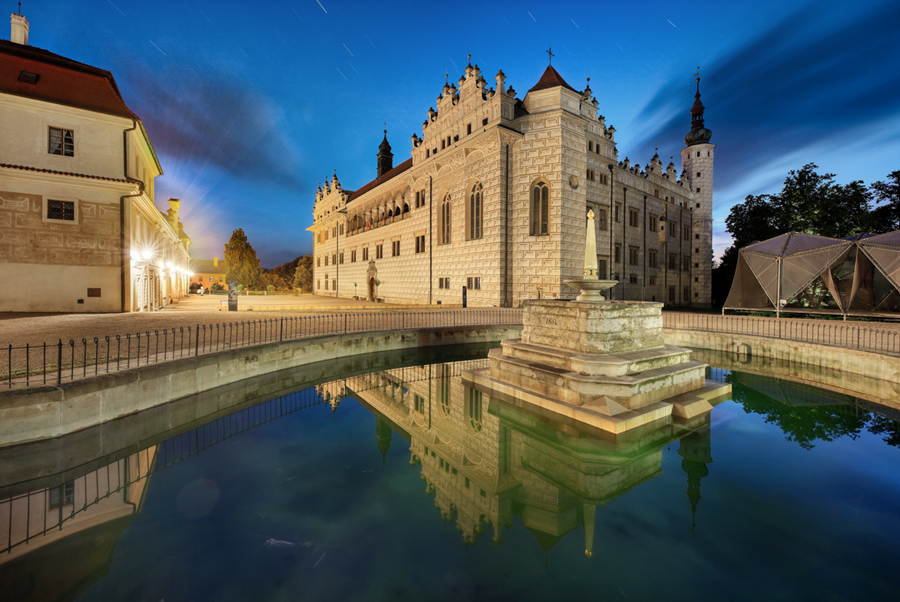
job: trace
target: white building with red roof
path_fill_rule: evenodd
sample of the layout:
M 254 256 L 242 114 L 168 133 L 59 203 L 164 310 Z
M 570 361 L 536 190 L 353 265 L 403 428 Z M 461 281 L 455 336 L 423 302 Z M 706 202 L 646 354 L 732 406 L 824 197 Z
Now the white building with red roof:
M 410 158 L 395 167 L 386 132 L 377 154 L 377 178 L 353 191 L 344 189 L 336 174 L 318 188 L 311 230 L 314 236 L 314 294 L 361 297 L 399 303 L 460 305 L 464 289 L 469 306 L 518 307 L 524 298 L 573 298 L 578 293 L 564 282 L 581 276 L 584 263 L 586 213 L 594 210 L 600 277 L 618 280 L 609 298 L 663 302 L 672 306 L 709 306 L 711 285 L 713 150 L 697 91 L 682 155 L 682 174 L 655 155 L 644 168 L 618 156 L 614 128 L 607 125 L 589 86 L 578 92 L 550 65 L 520 101 L 502 70 L 495 75 L 496 89 L 489 86 L 478 67 L 469 63 L 457 83 L 446 82 L 422 125 L 422 135 L 412 134 Z
M 154 206 L 154 179 L 163 172 L 141 119 L 127 107 L 111 73 L 29 45 L 29 24 L 25 16 L 11 14 L 11 41 L 0 40 L 0 211 L 0 268 L 5 276 L 0 297 L 0 311 L 31 312 L 107 312 L 155 310 L 186 293 L 190 271 L 189 240 L 178 219 L 179 201 L 171 198 L 168 214 L 163 214 Z

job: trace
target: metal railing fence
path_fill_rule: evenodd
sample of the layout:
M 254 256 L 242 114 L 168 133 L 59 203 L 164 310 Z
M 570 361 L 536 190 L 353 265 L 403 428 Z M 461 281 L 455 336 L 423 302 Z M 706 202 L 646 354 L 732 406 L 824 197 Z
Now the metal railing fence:
M 198 356 L 224 350 L 266 343 L 287 341 L 334 334 L 349 334 L 375 331 L 470 326 L 518 325 L 522 323 L 522 309 L 471 308 L 458 310 L 345 313 L 273 318 L 218 324 L 198 324 L 191 326 L 99 337 L 63 340 L 53 343 L 0 346 L 0 387 L 10 388 L 49 385 L 58 385 L 64 381 L 111 373 L 186 357 Z
M 748 316 L 726 316 L 711 314 L 697 314 L 677 312 L 663 312 L 663 327 L 669 329 L 761 337 L 832 346 L 890 355 L 900 356 L 900 328 L 892 328 L 880 323 L 866 322 L 840 322 L 829 320 L 815 320 L 775 318 Z

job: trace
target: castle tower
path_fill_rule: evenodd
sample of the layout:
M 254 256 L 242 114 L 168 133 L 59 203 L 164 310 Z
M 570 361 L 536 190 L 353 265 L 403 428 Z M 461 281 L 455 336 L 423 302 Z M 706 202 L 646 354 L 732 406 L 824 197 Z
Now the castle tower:
M 393 168 L 393 155 L 391 151 L 391 147 L 386 138 L 386 130 L 384 130 L 384 138 L 382 142 L 379 146 L 379 151 L 377 155 L 377 177 L 379 178 L 388 172 Z
M 691 242 L 692 260 L 691 305 L 699 307 L 710 307 L 712 300 L 710 299 L 712 259 L 706 250 L 712 248 L 712 204 L 714 153 L 715 145 L 710 143 L 711 131 L 704 127 L 704 107 L 700 99 L 699 83 L 700 79 L 698 70 L 695 100 L 691 110 L 691 130 L 685 137 L 686 148 L 681 151 L 684 177 L 692 192 L 692 238 Z

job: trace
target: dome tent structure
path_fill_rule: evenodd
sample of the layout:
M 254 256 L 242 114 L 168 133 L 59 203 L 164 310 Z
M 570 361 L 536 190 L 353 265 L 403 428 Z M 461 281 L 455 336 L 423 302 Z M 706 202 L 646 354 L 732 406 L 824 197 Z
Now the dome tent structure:
M 797 313 L 819 313 L 844 315 L 881 315 L 900 318 L 900 231 L 879 235 L 861 235 L 838 239 L 793 232 L 752 244 L 740 250 L 734 281 L 723 309 L 750 311 L 769 311 Z

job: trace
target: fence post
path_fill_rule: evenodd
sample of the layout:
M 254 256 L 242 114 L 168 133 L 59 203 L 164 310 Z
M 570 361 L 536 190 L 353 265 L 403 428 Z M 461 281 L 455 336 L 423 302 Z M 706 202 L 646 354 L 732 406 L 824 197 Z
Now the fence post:
M 285 318 L 281 317 L 280 322 L 280 332 L 279 341 L 283 343 L 283 333 L 284 319 Z
M 199 342 L 200 326 L 198 322 L 196 329 L 195 336 L 195 357 L 198 356 L 199 352 Z

